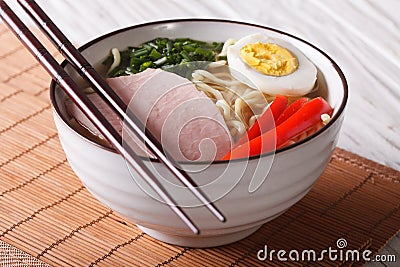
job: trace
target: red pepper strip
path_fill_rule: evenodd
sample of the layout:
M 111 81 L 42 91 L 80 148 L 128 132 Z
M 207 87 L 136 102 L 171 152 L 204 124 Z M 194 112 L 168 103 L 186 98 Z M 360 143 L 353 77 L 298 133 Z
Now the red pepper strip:
M 285 121 L 307 103 L 310 99 L 305 97 L 303 97 L 298 99 L 287 107 L 282 113 L 276 121 L 276 126 L 280 125 L 281 123 Z
M 270 105 L 268 109 L 261 115 L 247 132 L 247 135 L 243 136 L 238 142 L 237 145 L 242 144 L 259 136 L 263 133 L 269 131 L 275 127 L 275 122 L 282 113 L 286 108 L 288 103 L 288 97 L 281 95 L 276 95 L 275 99 Z
M 333 109 L 323 98 L 318 97 L 309 101 L 294 114 L 274 129 L 270 130 L 263 134 L 246 143 L 236 147 L 221 159 L 225 160 L 241 158 L 258 155 L 272 150 L 279 147 L 290 139 L 313 126 L 321 121 L 321 115 L 324 114 L 332 115 Z

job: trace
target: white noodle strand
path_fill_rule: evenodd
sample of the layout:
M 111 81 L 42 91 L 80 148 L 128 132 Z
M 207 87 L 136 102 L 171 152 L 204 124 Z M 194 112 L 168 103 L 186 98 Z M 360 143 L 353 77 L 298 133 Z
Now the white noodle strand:
M 237 130 L 237 134 L 241 136 L 241 135 L 245 134 L 246 130 L 246 128 L 244 124 L 240 121 L 236 120 L 231 120 L 226 122 L 228 127 L 231 128 L 233 128 Z
M 217 68 L 223 66 L 224 66 L 228 63 L 227 62 L 226 60 L 220 60 L 218 61 L 209 63 L 208 68 L 213 69 L 213 68 Z
M 196 82 L 196 86 L 197 84 L 199 90 L 199 87 L 201 91 L 207 92 L 213 96 L 216 100 L 225 100 L 221 93 L 205 83 L 201 82 Z
M 231 109 L 227 102 L 224 100 L 218 100 L 216 103 L 216 105 L 220 111 L 223 116 L 225 121 L 230 119 L 231 113 Z
M 111 53 L 113 56 L 113 62 L 108 71 L 109 74 L 113 69 L 114 69 L 119 66 L 121 62 L 121 58 L 119 50 L 117 48 L 113 48 L 111 49 Z
M 236 40 L 232 38 L 231 38 L 227 40 L 226 40 L 223 46 L 222 50 L 218 56 L 218 57 L 227 56 L 227 51 L 228 47 L 235 44 L 236 42 Z
M 217 68 L 215 65 L 207 70 L 195 70 L 192 74 L 192 80 L 199 90 L 207 94 L 210 98 L 214 100 L 226 123 L 231 134 L 236 140 L 246 133 L 246 131 L 255 121 L 268 107 L 267 96 L 261 92 L 250 87 L 234 79 L 226 68 Z
M 220 79 L 215 76 L 209 72 L 204 70 L 195 70 L 194 73 L 198 74 L 208 79 L 213 81 L 218 84 L 228 86 L 233 86 L 241 84 L 242 83 L 236 80 L 227 81 L 222 79 Z

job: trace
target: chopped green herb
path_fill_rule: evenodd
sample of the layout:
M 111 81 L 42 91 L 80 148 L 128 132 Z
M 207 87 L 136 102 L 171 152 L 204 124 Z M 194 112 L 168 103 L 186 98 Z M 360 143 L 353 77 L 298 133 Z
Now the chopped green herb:
M 209 64 L 205 62 L 215 61 L 218 53 L 222 50 L 223 43 L 217 42 L 210 43 L 186 38 L 171 39 L 165 38 L 156 38 L 137 47 L 130 47 L 120 52 L 121 56 L 121 61 L 120 65 L 112 70 L 108 75 L 110 77 L 115 77 L 133 74 L 143 71 L 148 68 L 160 68 L 174 72 L 184 77 L 190 78 L 191 73 L 197 68 L 205 68 Z M 102 63 L 105 65 L 112 65 L 113 59 L 111 55 Z

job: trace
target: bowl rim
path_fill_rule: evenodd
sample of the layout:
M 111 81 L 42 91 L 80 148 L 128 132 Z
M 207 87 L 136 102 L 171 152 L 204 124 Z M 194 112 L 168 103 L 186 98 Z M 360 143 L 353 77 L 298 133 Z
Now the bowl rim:
M 117 34 L 138 28 L 161 24 L 188 22 L 209 22 L 235 24 L 240 25 L 249 26 L 278 33 L 301 42 L 309 46 L 324 57 L 329 60 L 335 70 L 341 79 L 343 92 L 343 97 L 335 115 L 331 119 L 329 122 L 316 132 L 298 142 L 273 151 L 249 157 L 229 160 L 216 160 L 211 162 L 212 165 L 217 164 L 225 164 L 229 162 L 235 162 L 248 161 L 282 153 L 300 146 L 303 144 L 308 142 L 320 135 L 333 125 L 342 115 L 348 101 L 348 84 L 344 74 L 335 61 L 325 52 L 311 43 L 303 39 L 289 33 L 271 27 L 249 22 L 237 21 L 226 19 L 191 18 L 184 18 L 182 19 L 176 19 L 158 20 L 134 25 L 118 29 L 102 35 L 86 43 L 78 48 L 80 52 L 84 51 L 91 46 L 105 39 Z M 116 150 L 112 148 L 104 146 L 89 139 L 74 130 L 69 123 L 65 121 L 58 106 L 56 100 L 55 91 L 57 83 L 52 79 L 50 86 L 50 97 L 51 103 L 56 114 L 66 127 L 85 141 L 108 151 L 118 154 Z M 187 165 L 210 164 L 210 162 L 178 162 Z M 144 160 L 154 162 L 161 162 L 157 159 L 146 157 L 139 157 Z M 66 59 L 60 64 L 64 69 L 69 63 Z

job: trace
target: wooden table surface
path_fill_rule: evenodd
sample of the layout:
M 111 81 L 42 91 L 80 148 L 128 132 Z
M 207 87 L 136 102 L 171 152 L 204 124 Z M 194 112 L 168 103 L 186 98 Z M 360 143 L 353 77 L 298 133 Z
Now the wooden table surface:
M 221 18 L 255 23 L 265 25 L 289 32 L 313 43 L 329 54 L 341 67 L 349 83 L 350 97 L 339 142 L 340 147 L 391 167 L 400 170 L 400 15 L 400 1 L 396 0 L 329 0 L 325 1 L 315 0 L 244 0 L 206 0 L 202 1 L 190 0 L 159 0 L 153 1 L 137 0 L 133 1 L 121 0 L 60 0 L 54 1 L 36 0 L 72 41 L 79 45 L 110 31 L 123 27 L 150 21 L 177 18 Z M 394 239 L 387 249 L 396 251 L 400 262 L 400 237 Z M 9 5 L 22 14 L 24 14 L 14 1 L 8 1 Z

